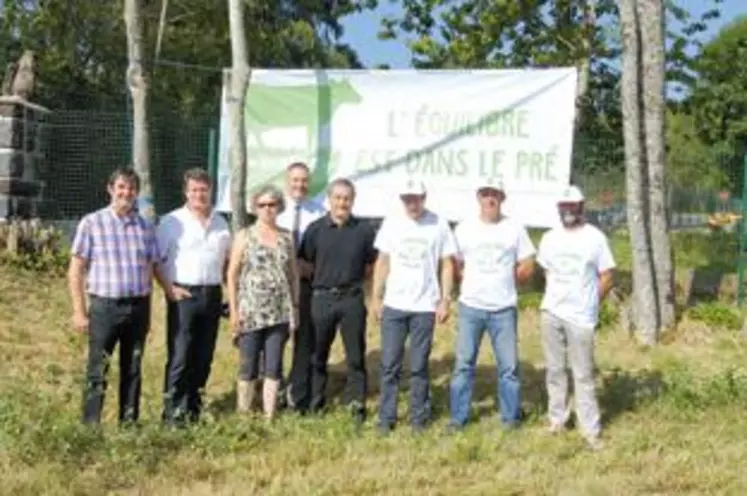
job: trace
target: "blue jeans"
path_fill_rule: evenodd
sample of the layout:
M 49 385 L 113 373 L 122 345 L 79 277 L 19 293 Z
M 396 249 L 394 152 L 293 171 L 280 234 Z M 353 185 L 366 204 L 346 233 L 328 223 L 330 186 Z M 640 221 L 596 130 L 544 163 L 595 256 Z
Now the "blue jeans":
M 521 394 L 517 342 L 517 309 L 513 307 L 494 312 L 481 310 L 460 304 L 459 309 L 459 327 L 456 350 L 456 360 L 454 372 L 450 387 L 450 407 L 452 424 L 461 426 L 467 423 L 470 411 L 477 357 L 484 331 L 488 331 L 497 365 L 498 380 L 497 395 L 502 423 L 513 426 L 519 422 L 521 415 Z
M 429 371 L 428 365 L 431 349 L 435 319 L 435 312 L 410 312 L 384 307 L 382 311 L 381 328 L 381 393 L 379 413 L 379 424 L 386 427 L 392 427 L 397 419 L 397 399 L 406 339 L 410 335 L 410 411 L 411 423 L 416 426 L 425 426 L 431 415 Z

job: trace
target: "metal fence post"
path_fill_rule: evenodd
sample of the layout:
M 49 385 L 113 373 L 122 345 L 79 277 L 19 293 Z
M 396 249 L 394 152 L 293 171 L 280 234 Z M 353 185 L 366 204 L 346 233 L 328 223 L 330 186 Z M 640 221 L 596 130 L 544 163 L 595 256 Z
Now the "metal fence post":
M 745 264 L 745 252 L 747 249 L 747 226 L 745 220 L 745 215 L 747 215 L 747 152 L 743 160 L 743 181 L 740 202 L 739 236 L 738 242 L 737 271 L 737 305 L 742 308 L 744 297 L 744 286 Z

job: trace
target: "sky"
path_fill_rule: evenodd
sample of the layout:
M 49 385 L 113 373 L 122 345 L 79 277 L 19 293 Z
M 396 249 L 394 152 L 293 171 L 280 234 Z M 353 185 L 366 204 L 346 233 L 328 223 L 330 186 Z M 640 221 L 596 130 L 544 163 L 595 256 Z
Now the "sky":
M 410 67 L 410 54 L 403 41 L 381 41 L 377 37 L 382 18 L 389 16 L 397 17 L 401 10 L 398 5 L 392 5 L 389 0 L 380 0 L 381 6 L 376 10 L 350 16 L 342 23 L 345 29 L 344 41 L 350 44 L 358 53 L 365 66 L 372 67 L 378 64 L 387 64 L 394 69 Z M 747 0 L 723 0 L 720 6 L 721 18 L 711 22 L 710 30 L 705 35 L 706 39 L 712 38 L 721 27 L 740 15 L 747 15 Z M 687 9 L 694 14 L 703 12 L 707 0 L 675 0 L 676 4 Z

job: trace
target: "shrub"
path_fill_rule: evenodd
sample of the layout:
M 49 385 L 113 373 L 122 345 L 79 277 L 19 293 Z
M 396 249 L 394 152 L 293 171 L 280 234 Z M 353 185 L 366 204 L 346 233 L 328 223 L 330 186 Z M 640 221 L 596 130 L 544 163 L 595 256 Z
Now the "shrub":
M 60 274 L 64 272 L 69 259 L 69 249 L 62 231 L 51 226 L 44 226 L 38 218 L 30 220 L 22 220 L 0 221 L 0 264 L 16 268 Z
M 742 318 L 739 312 L 735 309 L 721 302 L 708 302 L 706 303 L 701 303 L 687 310 L 686 315 L 691 319 L 702 322 L 710 327 L 727 329 L 732 330 L 739 330 L 742 326 Z

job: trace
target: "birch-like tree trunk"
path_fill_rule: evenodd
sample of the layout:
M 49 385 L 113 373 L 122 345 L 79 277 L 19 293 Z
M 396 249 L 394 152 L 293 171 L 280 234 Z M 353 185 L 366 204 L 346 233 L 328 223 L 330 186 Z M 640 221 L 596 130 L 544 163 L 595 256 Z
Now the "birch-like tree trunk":
M 675 303 L 673 254 L 668 231 L 668 217 L 667 194 L 665 180 L 666 157 L 665 140 L 666 100 L 665 89 L 665 23 L 664 6 L 662 0 L 638 0 L 637 5 L 637 12 L 640 25 L 641 41 L 641 49 L 643 120 L 645 135 L 646 162 L 648 170 L 649 208 L 649 225 L 658 300 L 659 322 L 660 328 L 667 328 L 675 324 Z
M 596 27 L 596 0 L 587 0 L 583 2 L 583 12 L 582 31 L 583 35 L 581 45 L 581 58 L 577 62 L 578 80 L 576 94 L 576 113 L 574 123 L 576 130 L 580 127 L 583 120 L 583 114 L 586 107 L 585 102 L 589 91 L 591 75 L 592 48 Z
M 640 51 L 640 29 L 636 8 L 636 0 L 618 0 L 622 35 L 622 66 L 621 95 L 626 164 L 627 217 L 632 249 L 632 266 L 633 293 L 631 298 L 632 321 L 639 338 L 644 344 L 652 345 L 658 340 L 659 316 L 655 277 L 653 266 L 651 241 L 648 226 L 648 208 L 647 187 L 648 179 L 645 161 L 646 156 L 643 144 L 642 111 L 640 89 L 641 78 Z
M 232 67 L 230 75 L 228 102 L 229 114 L 229 155 L 231 167 L 231 190 L 232 224 L 235 231 L 249 224 L 249 218 L 247 213 L 246 182 L 247 172 L 246 139 L 244 116 L 245 101 L 250 75 L 245 30 L 244 0 L 228 0 L 232 58 Z
M 124 18 L 126 29 L 128 52 L 128 65 L 126 73 L 126 81 L 132 100 L 132 157 L 133 167 L 140 178 L 139 207 L 142 214 L 151 220 L 155 218 L 155 212 L 153 206 L 153 198 L 149 154 L 148 97 L 148 87 L 144 65 L 144 32 L 141 15 L 141 0 L 125 0 L 124 7 Z

